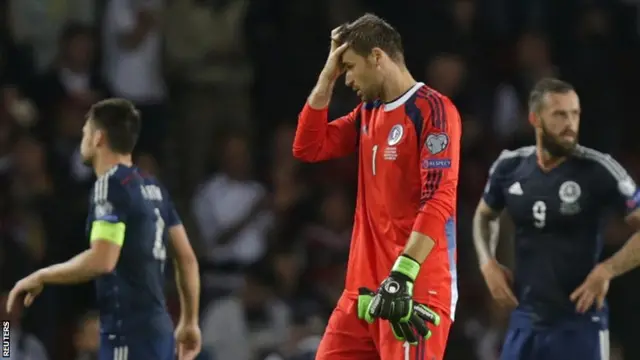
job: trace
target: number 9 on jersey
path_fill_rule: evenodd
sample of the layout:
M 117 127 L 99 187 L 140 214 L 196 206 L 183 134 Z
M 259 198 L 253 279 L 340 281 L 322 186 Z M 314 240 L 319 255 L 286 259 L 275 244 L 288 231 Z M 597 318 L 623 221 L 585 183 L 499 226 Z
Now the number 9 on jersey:
M 545 202 L 543 201 L 536 201 L 533 205 L 532 209 L 532 213 L 534 221 L 534 225 L 536 228 L 540 228 L 540 229 L 544 227 L 546 222 L 546 213 L 547 207 Z

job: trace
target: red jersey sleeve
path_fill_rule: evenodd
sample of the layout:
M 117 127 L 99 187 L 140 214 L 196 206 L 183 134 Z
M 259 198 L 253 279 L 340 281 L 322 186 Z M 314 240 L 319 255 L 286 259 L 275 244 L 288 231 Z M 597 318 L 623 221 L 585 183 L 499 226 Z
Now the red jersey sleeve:
M 299 115 L 297 128 L 293 144 L 293 155 L 300 160 L 308 162 L 316 162 L 344 156 L 356 151 L 358 132 L 357 125 L 361 112 L 361 104 L 348 114 L 330 122 L 328 120 L 328 109 L 312 109 L 307 102 Z
M 420 151 L 421 195 L 420 208 L 414 225 L 413 230 L 428 236 L 438 244 L 445 239 L 445 226 L 447 222 L 455 217 L 456 201 L 459 167 L 461 128 L 461 121 L 458 111 L 449 99 L 435 92 L 427 95 L 417 104 L 425 115 L 422 133 L 422 139 L 423 143 Z

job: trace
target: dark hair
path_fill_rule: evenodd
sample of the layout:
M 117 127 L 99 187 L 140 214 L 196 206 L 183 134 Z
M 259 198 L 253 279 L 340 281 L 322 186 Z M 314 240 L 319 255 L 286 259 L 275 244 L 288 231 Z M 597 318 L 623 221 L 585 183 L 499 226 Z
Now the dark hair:
M 92 106 L 88 115 L 89 119 L 94 122 L 96 127 L 106 132 L 107 141 L 112 151 L 119 154 L 131 154 L 136 144 L 140 132 L 141 122 L 139 112 L 131 102 L 125 99 L 113 98 L 100 101 Z
M 531 112 L 538 112 L 542 107 L 545 95 L 550 94 L 565 94 L 575 90 L 573 86 L 567 82 L 554 78 L 544 78 L 536 83 L 530 93 L 528 105 Z
M 354 21 L 350 23 L 343 24 L 339 30 L 339 36 L 337 40 L 340 44 L 347 42 L 356 54 L 363 56 L 369 55 L 374 48 L 379 48 L 389 55 L 393 59 L 399 61 L 403 61 L 403 47 L 400 34 L 389 24 L 381 18 L 371 13 L 367 13 Z

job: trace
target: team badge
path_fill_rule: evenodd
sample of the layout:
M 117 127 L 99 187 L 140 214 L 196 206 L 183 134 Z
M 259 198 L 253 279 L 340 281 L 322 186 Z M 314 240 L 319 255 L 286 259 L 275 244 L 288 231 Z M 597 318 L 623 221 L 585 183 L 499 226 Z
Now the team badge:
M 389 146 L 393 146 L 397 144 L 401 141 L 404 134 L 404 129 L 402 125 L 398 124 L 392 127 L 390 132 L 388 136 L 388 144 Z
M 567 215 L 574 215 L 580 212 L 581 209 L 578 201 L 581 195 L 581 189 L 578 183 L 574 181 L 567 181 L 562 183 L 559 189 L 559 197 L 562 202 L 560 206 L 560 213 Z
M 438 133 L 434 134 L 429 134 L 426 140 L 426 144 L 427 148 L 431 154 L 435 155 L 441 153 L 446 149 L 449 144 L 449 137 L 444 133 Z
M 559 191 L 559 197 L 562 202 L 567 203 L 574 203 L 580 198 L 581 194 L 581 188 L 576 182 L 572 181 L 566 181 L 560 186 Z
M 113 212 L 113 208 L 111 204 L 108 202 L 102 202 L 95 205 L 95 217 L 97 218 L 101 218 L 111 214 Z

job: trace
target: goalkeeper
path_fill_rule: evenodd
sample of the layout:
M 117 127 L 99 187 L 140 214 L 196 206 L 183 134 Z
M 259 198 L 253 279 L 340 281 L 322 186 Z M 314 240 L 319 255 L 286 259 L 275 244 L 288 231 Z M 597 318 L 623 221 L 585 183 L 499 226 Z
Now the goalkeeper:
M 331 35 L 331 51 L 316 84 L 300 114 L 293 149 L 294 156 L 303 161 L 314 162 L 350 155 L 356 150 L 359 161 L 358 188 L 355 218 L 346 279 L 346 289 L 329 321 L 316 358 L 320 360 L 351 360 L 374 359 L 391 360 L 442 359 L 457 300 L 455 220 L 459 162 L 461 123 L 458 112 L 450 100 L 412 77 L 406 68 L 400 36 L 394 28 L 375 15 L 367 14 L 334 30 Z M 335 83 L 342 73 L 348 86 L 363 100 L 352 112 L 328 122 L 328 106 Z M 429 336 L 428 347 L 423 341 Z

